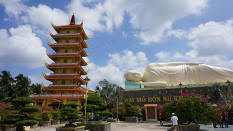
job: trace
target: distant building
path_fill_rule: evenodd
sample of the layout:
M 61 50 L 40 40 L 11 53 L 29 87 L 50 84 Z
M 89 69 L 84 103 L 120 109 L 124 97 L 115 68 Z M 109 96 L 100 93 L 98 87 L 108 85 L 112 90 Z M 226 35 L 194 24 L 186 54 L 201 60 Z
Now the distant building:
M 83 28 L 83 23 L 79 24 L 75 24 L 75 17 L 73 14 L 69 25 L 59 25 L 59 26 L 52 24 L 52 26 L 58 34 L 53 35 L 50 31 L 50 36 L 54 39 L 55 43 L 48 42 L 48 45 L 56 52 L 52 54 L 47 53 L 48 57 L 55 62 L 51 64 L 45 63 L 46 67 L 54 73 L 48 74 L 43 74 L 45 79 L 52 82 L 52 84 L 47 86 L 43 86 L 43 90 L 47 91 L 47 94 L 35 95 L 30 95 L 31 98 L 35 100 L 37 105 L 41 105 L 43 107 L 50 106 L 54 108 L 59 108 L 63 104 L 69 101 L 74 101 L 83 104 L 86 96 L 86 89 L 82 86 L 88 83 L 80 76 L 87 75 L 87 73 L 82 66 L 87 66 L 88 63 L 82 58 L 89 55 L 85 52 L 84 48 L 88 48 L 88 46 L 85 42 L 88 38 Z

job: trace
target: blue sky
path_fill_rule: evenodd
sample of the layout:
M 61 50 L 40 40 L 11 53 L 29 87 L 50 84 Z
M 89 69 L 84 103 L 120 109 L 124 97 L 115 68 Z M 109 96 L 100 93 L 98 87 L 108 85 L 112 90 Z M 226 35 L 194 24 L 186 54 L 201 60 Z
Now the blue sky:
M 90 63 L 88 67 L 89 73 L 89 77 L 91 78 L 90 87 L 94 89 L 98 81 L 105 79 L 120 85 L 124 87 L 124 73 L 128 70 L 140 70 L 142 73 L 148 64 L 154 62 L 200 62 L 215 66 L 233 68 L 233 21 L 232 10 L 233 0 L 191 0 L 149 0 L 145 1 L 141 0 L 61 0 L 57 1 L 53 0 L 0 0 L 0 70 L 10 70 L 14 76 L 21 72 L 30 77 L 33 82 L 39 82 L 50 83 L 42 77 L 42 72 L 49 73 L 51 72 L 44 67 L 44 61 L 51 62 L 46 55 L 46 51 L 53 52 L 47 45 L 48 40 L 53 41 L 49 36 L 49 31 L 56 32 L 51 28 L 51 23 L 58 25 L 68 24 L 70 20 L 72 13 L 75 13 L 77 23 L 83 21 L 85 29 L 90 38 L 87 42 L 91 45 L 86 51 L 91 53 L 87 60 Z

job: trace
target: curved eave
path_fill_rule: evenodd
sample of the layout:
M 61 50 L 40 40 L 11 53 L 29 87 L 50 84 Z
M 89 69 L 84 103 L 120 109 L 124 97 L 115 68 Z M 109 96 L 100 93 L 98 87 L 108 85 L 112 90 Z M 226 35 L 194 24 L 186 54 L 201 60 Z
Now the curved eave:
M 83 66 L 87 66 L 88 65 L 88 61 L 87 63 L 84 59 L 81 59 L 81 63 L 79 63 Z
M 79 80 L 80 84 L 86 84 L 86 81 L 83 79 L 78 75 L 70 75 L 64 74 L 66 75 L 62 74 L 58 74 L 54 75 L 55 74 L 46 75 L 45 73 L 43 74 L 45 79 L 51 81 L 51 80 L 60 79 L 74 79 Z
M 88 46 L 84 40 L 83 41 L 82 39 L 81 44 L 83 48 L 88 48 L 89 46 L 89 44 Z
M 47 86 L 42 90 L 49 91 L 62 90 L 78 90 L 78 86 L 62 86 L 64 87 L 56 86 Z
M 63 34 L 57 35 L 53 35 L 51 32 L 50 35 L 55 41 L 60 38 L 76 38 L 80 37 L 80 34 L 79 33 L 75 34 L 71 34 L 67 35 Z
M 80 71 L 81 75 L 87 75 L 87 72 L 83 71 L 85 70 L 77 64 L 67 65 L 62 65 L 56 64 L 58 65 L 54 64 L 49 64 L 45 63 L 46 67 L 49 69 L 53 71 L 53 69 L 62 68 L 79 68 L 81 72 Z
M 87 40 L 88 38 L 88 37 L 85 32 L 83 28 L 83 24 L 82 22 L 79 26 L 78 24 L 72 25 L 61 25 L 57 26 L 53 24 L 51 24 L 55 31 L 58 32 L 59 32 L 59 29 L 63 29 L 76 28 L 81 30 L 81 33 L 84 35 L 82 35 L 84 40 Z
M 50 44 L 52 43 L 48 44 L 50 47 L 54 49 L 54 48 L 58 48 L 62 47 L 63 48 L 75 47 L 79 47 L 81 45 L 79 43 L 69 44 L 70 43 L 62 44 Z
M 61 57 L 79 57 L 79 53 L 61 53 L 49 54 L 48 52 L 48 55 L 47 53 L 48 57 L 52 59 L 52 58 Z

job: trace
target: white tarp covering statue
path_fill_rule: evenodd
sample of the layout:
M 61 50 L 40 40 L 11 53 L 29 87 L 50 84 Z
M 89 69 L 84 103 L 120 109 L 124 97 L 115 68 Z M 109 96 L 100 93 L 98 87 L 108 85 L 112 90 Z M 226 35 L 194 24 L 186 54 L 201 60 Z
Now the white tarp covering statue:
M 145 86 L 173 86 L 177 85 L 181 82 L 183 85 L 192 84 L 203 84 L 219 82 L 233 81 L 233 70 L 225 68 L 218 67 L 200 63 L 152 63 L 147 66 L 147 67 L 143 75 L 139 71 L 135 71 L 131 70 L 125 73 L 125 77 L 127 81 L 131 81 L 135 82 L 140 83 Z

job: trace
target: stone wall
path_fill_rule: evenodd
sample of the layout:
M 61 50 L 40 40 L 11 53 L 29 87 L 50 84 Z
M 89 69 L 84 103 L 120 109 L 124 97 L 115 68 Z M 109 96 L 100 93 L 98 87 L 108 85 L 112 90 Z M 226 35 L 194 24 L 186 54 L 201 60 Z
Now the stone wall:
M 105 123 L 92 123 L 80 124 L 84 126 L 85 126 L 85 130 L 94 131 L 111 131 L 111 123 L 109 122 Z
M 138 117 L 126 117 L 125 120 L 127 122 L 136 122 L 137 124 L 138 120 Z

